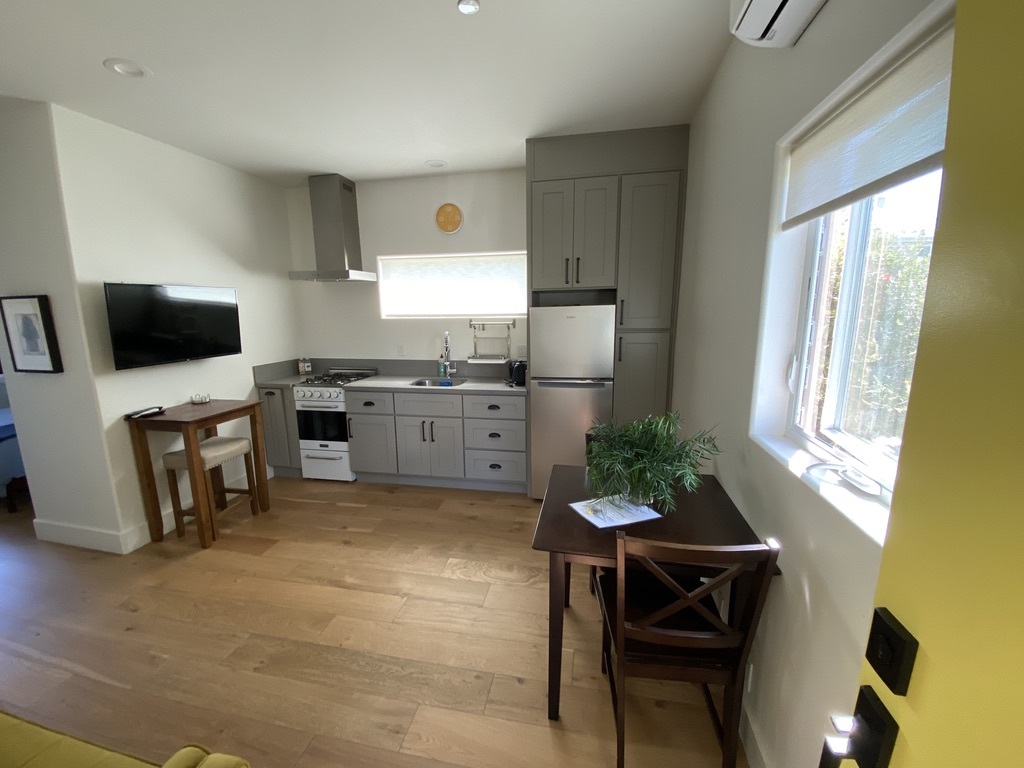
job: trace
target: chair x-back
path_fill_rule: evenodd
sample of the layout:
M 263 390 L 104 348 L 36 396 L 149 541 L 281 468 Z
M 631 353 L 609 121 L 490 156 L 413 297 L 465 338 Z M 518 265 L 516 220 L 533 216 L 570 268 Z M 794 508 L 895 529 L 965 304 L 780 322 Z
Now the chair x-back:
M 752 642 L 780 551 L 779 543 L 770 538 L 763 544 L 715 547 L 681 545 L 629 537 L 621 530 L 617 532 L 617 565 L 614 572 L 606 571 L 597 580 L 597 592 L 603 616 L 602 671 L 608 674 L 616 720 L 618 768 L 624 768 L 625 686 L 627 676 L 687 681 L 700 684 L 722 749 L 722 768 L 735 768 L 744 676 Z M 719 715 L 708 686 L 724 686 L 723 707 Z

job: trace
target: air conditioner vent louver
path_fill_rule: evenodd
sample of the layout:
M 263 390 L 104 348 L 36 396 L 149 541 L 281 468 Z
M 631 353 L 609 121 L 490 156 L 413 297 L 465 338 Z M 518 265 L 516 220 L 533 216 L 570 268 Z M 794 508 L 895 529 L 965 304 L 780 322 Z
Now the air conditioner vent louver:
M 730 0 L 731 20 L 731 31 L 739 39 L 748 44 L 763 47 L 787 47 L 795 44 L 824 4 L 826 0 Z

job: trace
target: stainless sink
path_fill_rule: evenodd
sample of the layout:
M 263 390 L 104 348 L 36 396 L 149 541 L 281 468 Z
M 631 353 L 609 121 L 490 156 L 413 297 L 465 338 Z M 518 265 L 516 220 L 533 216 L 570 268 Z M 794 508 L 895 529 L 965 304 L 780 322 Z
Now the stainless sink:
M 445 387 L 461 385 L 465 381 L 454 379 L 424 378 L 412 381 L 410 385 L 417 386 Z

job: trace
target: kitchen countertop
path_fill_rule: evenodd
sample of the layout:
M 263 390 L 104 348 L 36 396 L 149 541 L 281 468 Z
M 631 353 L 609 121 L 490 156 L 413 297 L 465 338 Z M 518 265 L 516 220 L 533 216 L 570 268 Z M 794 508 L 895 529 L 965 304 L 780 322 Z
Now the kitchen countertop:
M 418 378 L 433 378 L 435 377 L 397 376 L 388 376 L 378 375 L 345 385 L 344 390 L 422 391 L 433 393 L 474 394 L 490 393 L 517 396 L 526 396 L 526 387 L 509 387 L 502 379 L 486 378 L 464 378 L 457 376 L 453 377 L 456 381 L 460 380 L 464 383 L 451 387 L 431 386 L 414 386 L 410 383 Z

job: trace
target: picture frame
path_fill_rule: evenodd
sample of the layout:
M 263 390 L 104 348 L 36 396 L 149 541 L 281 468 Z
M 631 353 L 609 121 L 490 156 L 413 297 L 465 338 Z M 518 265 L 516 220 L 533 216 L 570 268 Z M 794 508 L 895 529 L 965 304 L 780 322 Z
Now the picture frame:
M 5 332 L 15 372 L 52 373 L 62 373 L 63 368 L 48 296 L 43 295 L 0 297 L 0 306 Z

